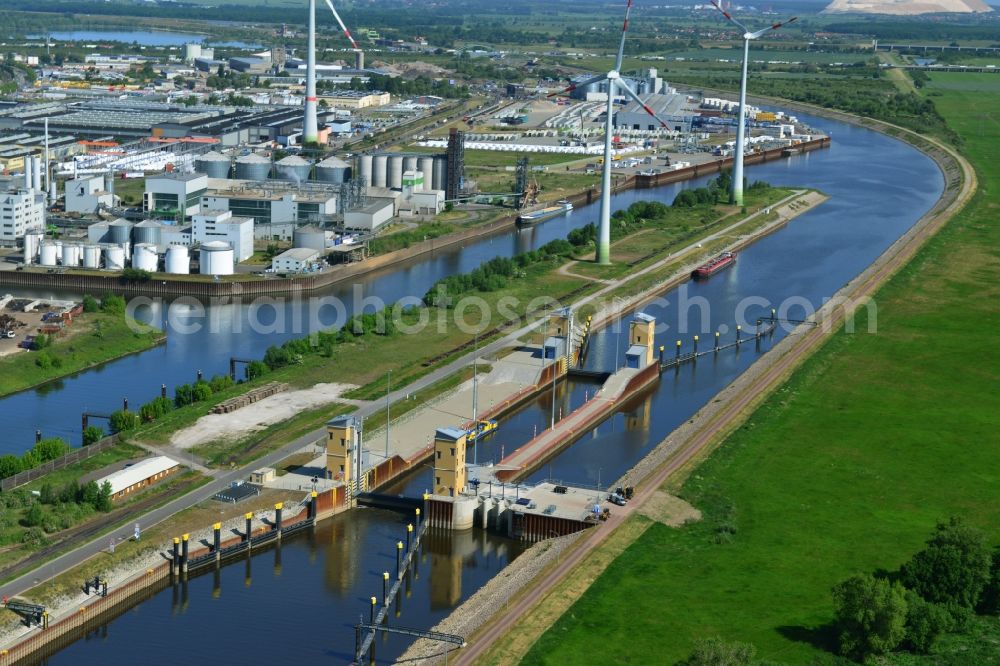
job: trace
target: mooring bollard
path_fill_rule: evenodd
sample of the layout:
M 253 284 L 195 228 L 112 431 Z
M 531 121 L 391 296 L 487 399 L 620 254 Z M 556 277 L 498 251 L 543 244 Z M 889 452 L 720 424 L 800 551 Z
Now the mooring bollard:
M 396 575 L 397 579 L 401 578 L 401 557 L 403 548 L 403 544 L 402 540 L 397 542 L 396 561 L 397 566 L 396 569 Z
M 251 539 L 252 520 L 253 514 L 252 512 L 247 512 L 245 515 L 245 540 L 249 543 Z
M 371 598 L 370 622 L 370 624 L 374 624 L 375 614 L 375 608 L 377 603 L 377 599 L 374 595 Z
M 124 396 L 123 401 L 123 409 L 124 411 L 128 411 L 128 398 Z
M 693 338 L 694 349 L 694 353 L 695 357 L 697 357 L 699 336 L 696 334 Z
M 742 329 L 741 325 L 737 325 L 736 330 L 736 339 L 737 347 L 741 342 L 741 329 Z
M 662 367 L 663 363 L 663 360 L 665 348 L 662 344 L 661 346 L 659 346 L 659 363 Z
M 213 551 L 217 562 L 221 558 L 219 553 L 221 546 L 221 522 L 217 522 L 213 524 Z
M 166 385 L 161 383 L 161 389 L 160 394 L 161 392 L 161 398 L 166 398 L 167 396 L 167 389 Z
M 677 340 L 676 345 L 675 358 L 679 360 L 681 350 L 681 346 L 682 344 L 681 340 Z
M 410 546 L 410 541 L 414 528 L 413 524 L 407 524 L 406 551 L 409 552 Z
M 386 606 L 388 605 L 388 595 L 387 597 L 388 589 L 388 583 L 390 575 L 388 571 L 384 571 L 383 574 L 383 605 Z
M 280 502 L 275 504 L 275 523 L 274 528 L 277 532 L 277 537 L 280 541 L 281 537 L 282 523 L 282 515 L 283 503 Z
M 415 509 L 415 516 L 416 524 L 419 525 L 421 520 L 421 510 L 419 507 Z
M 717 353 L 719 351 L 720 343 L 720 332 L 716 330 L 715 334 L 715 338 L 714 349 Z

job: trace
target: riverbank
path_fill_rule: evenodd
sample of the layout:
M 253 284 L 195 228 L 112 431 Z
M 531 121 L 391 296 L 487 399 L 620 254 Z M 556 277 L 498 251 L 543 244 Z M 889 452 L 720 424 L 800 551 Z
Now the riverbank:
M 918 147 L 931 143 L 934 149 L 927 151 L 945 174 L 947 185 L 937 204 L 871 266 L 837 293 L 835 300 L 819 311 L 814 319 L 818 326 L 801 326 L 709 402 L 692 419 L 668 437 L 618 482 L 640 487 L 639 503 L 634 500 L 625 510 L 632 512 L 668 478 L 673 488 L 689 475 L 692 469 L 754 412 L 809 356 L 838 331 L 852 311 L 910 260 L 927 239 L 943 227 L 970 199 L 976 187 L 976 176 L 969 163 L 948 146 L 894 127 L 884 128 L 911 137 Z M 571 659 L 589 648 L 591 658 L 605 649 L 627 651 L 617 630 L 621 623 L 614 622 L 614 640 L 602 634 L 603 648 L 577 631 L 580 622 L 591 622 L 597 618 L 590 613 L 560 620 L 560 633 L 550 631 L 543 642 L 537 642 L 556 617 L 560 617 L 604 569 L 588 573 L 588 585 L 581 586 L 579 578 L 561 580 L 573 567 L 568 567 L 535 583 L 530 594 L 515 609 L 483 632 L 469 651 L 460 656 L 459 663 L 469 663 L 481 655 L 483 663 L 518 661 L 531 649 L 555 659 Z M 599 538 L 587 540 L 571 555 L 576 565 L 602 543 L 621 538 L 625 548 L 638 536 L 605 533 Z M 599 602 L 589 607 L 598 614 L 613 613 L 613 609 Z M 508 630 L 512 632 L 502 645 L 490 645 Z M 671 660 L 685 656 L 673 654 Z M 757 455 L 757 461 L 769 457 Z M 824 432 L 824 442 L 831 441 Z M 586 593 L 593 599 L 594 590 Z M 733 606 L 730 597 L 725 604 Z
M 0 358 L 0 397 L 38 387 L 85 370 L 93 368 L 130 355 L 146 351 L 165 342 L 167 336 L 161 331 L 127 321 L 124 314 L 102 313 L 95 312 L 78 315 L 71 326 L 65 328 L 63 335 L 49 338 L 50 342 L 42 351 L 13 353 Z

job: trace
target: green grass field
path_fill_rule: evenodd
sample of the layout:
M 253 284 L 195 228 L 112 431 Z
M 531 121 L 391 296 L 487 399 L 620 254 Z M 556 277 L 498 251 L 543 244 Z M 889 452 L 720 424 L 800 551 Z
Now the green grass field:
M 524 661 L 530 664 L 674 663 L 688 656 L 695 640 L 714 636 L 756 644 L 760 658 L 787 663 L 825 663 L 833 660 L 828 624 L 832 619 L 831 587 L 853 573 L 895 569 L 921 547 L 936 522 L 956 513 L 986 532 L 992 544 L 1000 543 L 1000 452 L 998 448 L 1000 356 L 996 346 L 1000 229 L 995 222 L 1000 200 L 996 187 L 1000 174 L 994 155 L 1000 146 L 1000 93 L 954 90 L 952 77 L 933 77 L 929 92 L 948 90 L 934 100 L 952 128 L 965 137 L 967 154 L 979 170 L 980 190 L 969 207 L 949 223 L 878 295 L 878 334 L 838 334 L 677 489 L 671 488 L 705 513 L 702 522 L 678 530 L 653 524 L 533 647 Z M 996 639 L 1000 621 L 977 618 L 971 634 L 945 637 L 934 657 L 895 656 L 897 663 L 997 663 Z M 965 74 L 959 80 L 972 83 L 977 75 Z

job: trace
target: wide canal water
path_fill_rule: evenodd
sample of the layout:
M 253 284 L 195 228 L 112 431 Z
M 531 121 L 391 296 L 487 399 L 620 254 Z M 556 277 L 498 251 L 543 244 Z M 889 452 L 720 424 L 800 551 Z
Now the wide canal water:
M 943 178 L 934 163 L 911 147 L 873 132 L 816 117 L 807 121 L 833 134 L 832 148 L 748 169 L 750 179 L 818 188 L 832 199 L 740 253 L 737 265 L 707 281 L 685 286 L 687 300 L 703 298 L 706 307 L 677 308 L 683 294 L 675 289 L 644 309 L 669 328 L 657 337 L 670 351 L 679 337 L 690 350 L 691 336 L 699 334 L 705 350 L 715 331 L 726 325 L 723 342 L 732 340 L 738 305 L 750 296 L 765 299 L 749 305 L 743 318 L 750 323 L 779 305 L 792 303 L 786 316 L 799 319 L 804 303 L 815 308 L 861 271 L 929 209 L 942 192 Z M 271 550 L 252 558 L 252 586 L 244 587 L 244 563 L 223 568 L 219 595 L 213 595 L 214 576 L 200 577 L 189 583 L 187 611 L 180 612 L 169 589 L 110 623 L 104 632 L 50 656 L 49 663 L 131 663 L 138 648 L 145 656 L 169 654 L 181 635 L 188 654 L 254 663 L 272 663 L 323 657 L 347 662 L 353 642 L 352 625 L 367 608 L 367 597 L 380 593 L 380 571 L 390 567 L 391 545 L 402 531 L 402 520 L 394 514 L 363 509 L 322 524 L 314 537 L 291 540 L 282 547 L 280 574 L 274 572 Z M 190 381 L 198 367 L 208 374 L 225 372 L 229 355 L 259 357 L 267 346 L 302 333 L 257 334 L 247 324 L 256 313 L 246 305 L 220 307 L 217 319 L 229 322 L 224 332 L 171 335 L 166 346 L 69 379 L 47 389 L 19 394 L 0 401 L 8 431 L 2 449 L 19 452 L 29 443 L 37 423 L 48 434 L 78 437 L 78 414 L 86 408 L 112 410 L 123 394 L 140 403 L 156 395 L 161 381 L 173 385 Z M 530 478 L 554 477 L 582 485 L 608 484 L 632 465 L 758 357 L 752 341 L 739 351 L 729 350 L 665 374 L 654 389 L 577 442 Z M 427 628 L 517 554 L 511 541 L 478 534 L 455 537 L 450 556 L 441 544 L 426 545 L 420 576 L 396 624 Z M 540 245 L 594 219 L 595 208 L 582 208 L 526 232 L 505 234 L 368 278 L 361 283 L 361 292 L 391 302 L 408 295 L 419 297 L 439 277 L 473 268 L 494 255 L 508 256 Z M 543 395 L 502 422 L 500 430 L 475 453 L 480 462 L 498 459 L 550 424 L 552 395 Z M 612 370 L 624 352 L 628 312 L 620 337 L 611 326 L 595 336 L 587 365 Z M 573 382 L 558 388 L 555 411 L 565 414 L 592 394 L 596 386 Z M 613 200 L 617 209 L 644 198 L 670 202 L 680 187 L 702 185 L 704 180 L 654 190 L 626 192 Z M 419 472 L 398 485 L 401 490 L 418 492 L 429 486 L 428 472 Z M 378 649 L 379 661 L 396 656 L 406 642 L 391 640 Z M 281 312 L 291 322 L 294 307 L 287 303 Z M 350 287 L 330 292 L 351 299 Z M 786 334 L 780 329 L 762 350 Z

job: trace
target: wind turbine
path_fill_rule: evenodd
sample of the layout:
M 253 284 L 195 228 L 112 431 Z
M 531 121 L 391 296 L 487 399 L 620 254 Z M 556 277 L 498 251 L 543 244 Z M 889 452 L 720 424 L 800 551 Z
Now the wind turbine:
M 739 206 L 743 206 L 743 178 L 746 111 L 746 95 L 749 47 L 750 41 L 758 38 L 771 31 L 795 21 L 798 17 L 793 17 L 783 22 L 779 22 L 755 32 L 751 32 L 715 0 L 710 1 L 722 14 L 725 18 L 743 31 L 743 56 L 739 103 L 737 132 L 732 180 L 731 203 Z
M 316 79 L 316 0 L 309 0 L 309 15 L 306 89 L 305 110 L 303 128 L 303 143 L 317 143 L 318 137 Z M 330 0 L 325 0 L 344 33 L 354 48 L 356 54 L 361 52 L 360 49 Z
M 625 43 L 629 22 L 629 17 L 633 2 L 628 0 L 620 43 L 614 68 L 607 73 L 570 86 L 564 90 L 547 95 L 550 96 L 569 93 L 578 88 L 607 80 L 608 94 L 606 113 L 604 155 L 602 174 L 601 199 L 601 207 L 596 259 L 598 264 L 610 264 L 610 218 L 611 196 L 611 168 L 614 104 L 617 87 L 622 90 L 637 103 L 664 128 L 669 127 L 653 111 L 620 77 Z
M 334 6 L 331 0 L 326 0 L 326 3 L 330 9 L 343 32 L 352 45 L 356 58 L 358 54 L 363 52 L 344 23 Z

